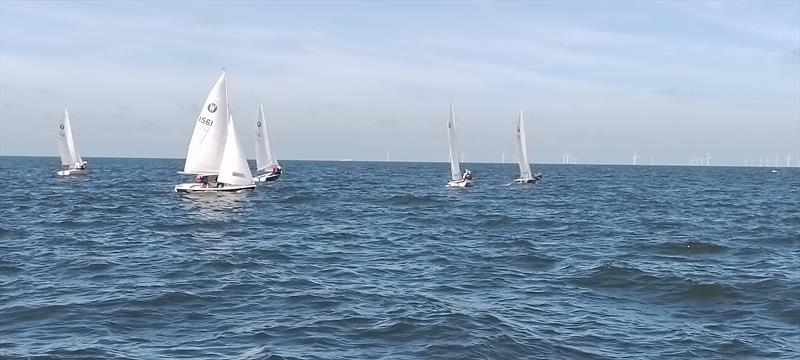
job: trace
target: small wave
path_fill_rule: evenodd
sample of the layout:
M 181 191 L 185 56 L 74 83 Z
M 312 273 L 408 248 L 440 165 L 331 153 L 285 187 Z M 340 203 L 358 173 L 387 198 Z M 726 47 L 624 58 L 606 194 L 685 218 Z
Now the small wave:
M 232 227 L 238 229 L 242 223 L 237 222 L 215 221 L 209 222 L 194 223 L 174 224 L 169 224 L 159 223 L 152 226 L 154 230 L 173 232 L 179 232 L 181 233 L 189 231 L 209 230 L 211 231 L 224 230 Z
M 113 351 L 108 351 L 108 349 L 93 347 L 87 347 L 85 348 L 79 348 L 75 349 L 65 348 L 58 348 L 51 350 L 46 353 L 49 357 L 60 359 L 78 359 L 99 358 L 108 359 L 112 358 L 117 359 L 132 359 L 122 355 Z
M 655 276 L 648 275 L 639 269 L 611 264 L 605 264 L 593 269 L 588 276 L 581 277 L 576 280 L 577 283 L 586 286 L 604 288 L 629 288 L 641 286 L 643 284 L 654 283 L 658 280 Z
M 304 294 L 302 295 L 297 295 L 287 296 L 285 300 L 288 304 L 302 304 L 302 306 L 306 308 L 317 309 L 331 309 L 337 307 L 343 303 L 339 300 L 333 298 L 310 294 Z
M 515 223 L 515 221 L 513 218 L 503 215 L 490 215 L 480 221 L 479 224 L 480 227 L 496 228 L 509 226 Z
M 729 250 L 729 247 L 712 243 L 697 241 L 689 241 L 680 243 L 670 242 L 663 243 L 657 247 L 661 252 L 672 255 L 699 255 L 720 253 Z
M 22 271 L 24 269 L 10 265 L 0 265 L 0 275 L 13 275 L 18 273 Z
M 194 294 L 177 291 L 172 291 L 147 299 L 142 300 L 138 302 L 141 305 L 157 307 L 162 306 L 176 305 L 194 302 L 204 299 L 202 297 Z
M 689 300 L 706 301 L 722 299 L 733 299 L 737 297 L 737 294 L 733 287 L 728 285 L 713 283 L 694 283 L 684 290 L 678 293 L 679 296 Z
M 240 360 L 256 360 L 254 359 L 263 360 L 294 360 L 299 359 L 294 357 L 285 357 L 274 354 L 268 347 L 264 346 L 260 346 L 255 348 L 249 349 L 244 352 L 238 356 L 233 359 Z
M 800 226 L 800 213 L 796 213 L 798 214 L 791 214 L 791 215 L 784 218 L 782 222 L 786 225 L 791 226 Z
M 758 354 L 755 348 L 754 348 L 747 343 L 741 340 L 737 339 L 733 339 L 720 345 L 718 349 L 718 353 L 728 355 L 735 358 L 749 358 L 754 356 Z
M 496 264 L 509 264 L 526 269 L 548 269 L 553 267 L 559 260 L 552 258 L 529 253 L 522 253 L 520 254 L 505 255 L 490 257 L 487 259 L 489 263 Z
M 91 263 L 87 264 L 80 269 L 91 272 L 103 272 L 108 270 L 112 268 L 117 265 L 117 264 L 109 262 L 93 262 L 95 263 Z
M 89 228 L 102 226 L 108 224 L 103 221 L 85 221 L 63 220 L 65 221 L 53 222 L 48 223 L 48 225 L 54 227 L 64 229 Z
M 588 287 L 599 288 L 627 289 L 648 294 L 671 301 L 697 301 L 728 300 L 735 299 L 740 296 L 732 285 L 713 283 L 701 283 L 674 276 L 657 276 L 648 274 L 638 269 L 610 264 L 605 264 L 593 270 L 589 275 L 577 279 L 577 283 Z
M 322 233 L 313 238 L 318 241 L 321 240 L 346 241 L 358 239 L 359 235 L 351 232 L 345 231 L 332 231 L 328 232 Z
M 316 201 L 316 197 L 309 195 L 293 195 L 282 199 L 281 202 L 288 204 L 298 205 L 301 204 L 308 204 L 312 203 Z
M 0 227 L 0 239 L 4 240 L 9 239 L 23 239 L 29 237 L 30 233 L 24 230 L 14 229 L 8 229 Z
M 384 200 L 385 203 L 391 205 L 413 206 L 424 205 L 432 205 L 441 203 L 441 201 L 436 199 L 431 196 L 400 195 L 394 195 Z

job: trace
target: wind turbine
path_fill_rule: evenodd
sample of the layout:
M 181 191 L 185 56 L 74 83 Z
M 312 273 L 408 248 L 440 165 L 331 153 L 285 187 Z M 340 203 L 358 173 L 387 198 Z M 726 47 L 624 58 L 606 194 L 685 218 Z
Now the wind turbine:
M 633 156 L 632 163 L 633 166 L 637 165 L 638 155 L 639 154 L 635 152 Z
M 707 153 L 706 156 L 706 166 L 710 166 L 710 162 L 711 158 L 710 153 Z
M 786 166 L 787 168 L 791 166 L 791 158 L 790 154 L 787 154 L 786 161 Z

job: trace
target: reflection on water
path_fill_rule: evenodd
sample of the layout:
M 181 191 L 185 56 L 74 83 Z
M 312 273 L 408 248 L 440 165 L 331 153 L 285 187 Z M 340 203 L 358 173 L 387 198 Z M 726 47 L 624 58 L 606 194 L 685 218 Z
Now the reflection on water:
M 194 214 L 198 220 L 211 221 L 225 221 L 233 219 L 237 210 L 245 206 L 253 195 L 253 191 L 243 191 L 238 193 L 228 192 L 198 193 L 200 192 L 180 194 L 175 195 L 180 199 L 180 204 L 190 214 Z

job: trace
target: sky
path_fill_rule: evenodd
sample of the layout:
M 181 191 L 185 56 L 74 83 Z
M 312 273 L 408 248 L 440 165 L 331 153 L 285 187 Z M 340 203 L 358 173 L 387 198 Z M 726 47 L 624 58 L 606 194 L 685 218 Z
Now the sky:
M 525 114 L 532 163 L 560 163 L 564 152 L 572 153 L 580 163 L 629 164 L 636 152 L 640 163 L 687 164 L 690 157 L 710 154 L 712 165 L 738 165 L 761 158 L 800 159 L 800 1 L 570 1 L 494 2 L 490 1 L 404 2 L 285 2 L 151 1 L 31 2 L 0 0 L 0 155 L 57 156 L 56 129 L 67 105 L 78 149 L 83 156 L 185 158 L 194 124 L 204 100 L 223 67 L 227 68 L 231 109 L 247 157 L 254 158 L 254 135 L 259 103 L 267 112 L 273 147 L 279 159 L 327 159 L 384 160 L 408 161 L 448 161 L 445 126 L 451 101 L 454 105 L 462 148 L 466 162 L 500 162 L 503 153 L 513 161 L 513 131 L 519 110 Z

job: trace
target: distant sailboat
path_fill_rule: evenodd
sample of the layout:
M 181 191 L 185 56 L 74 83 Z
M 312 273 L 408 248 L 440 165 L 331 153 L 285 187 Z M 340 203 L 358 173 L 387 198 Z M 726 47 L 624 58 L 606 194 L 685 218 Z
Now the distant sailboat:
M 266 120 L 263 111 L 263 106 L 260 106 L 259 115 L 256 128 L 256 175 L 254 180 L 258 182 L 275 181 L 282 175 L 282 169 L 277 160 L 271 148 L 271 144 L 267 127 Z
M 59 125 L 58 138 L 59 152 L 61 161 L 62 169 L 55 174 L 61 176 L 80 175 L 86 173 L 88 162 L 82 160 L 75 147 L 70 121 L 67 109 L 65 107 L 64 116 Z
M 187 154 L 183 173 L 197 175 L 195 183 L 185 183 L 176 185 L 174 189 L 177 192 L 236 192 L 255 189 L 255 185 L 242 150 L 237 138 L 232 118 L 229 114 L 228 93 L 224 70 L 210 92 L 197 120 Z
M 520 172 L 520 177 L 514 180 L 515 183 L 534 183 L 542 177 L 542 173 L 538 173 L 534 176 L 532 174 L 527 152 L 526 132 L 525 130 L 523 114 L 520 111 L 514 138 L 517 152 L 517 156 Z
M 452 187 L 468 187 L 473 186 L 472 178 L 472 174 L 470 170 L 466 169 L 462 175 L 459 162 L 459 148 L 457 138 L 456 124 L 453 106 L 451 103 L 450 110 L 450 116 L 447 125 L 447 134 L 449 149 L 449 159 L 451 167 L 451 178 L 448 182 L 447 186 Z

